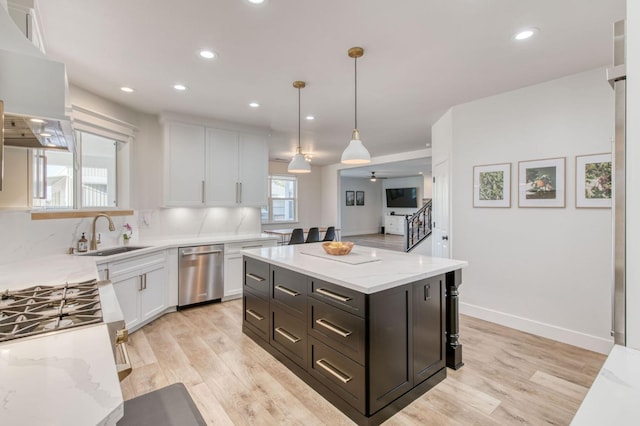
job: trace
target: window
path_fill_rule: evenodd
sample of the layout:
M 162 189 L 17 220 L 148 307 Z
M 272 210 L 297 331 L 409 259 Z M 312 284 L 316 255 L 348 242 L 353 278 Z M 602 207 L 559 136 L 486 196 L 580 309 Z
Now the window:
M 92 134 L 87 132 L 77 131 L 75 135 L 75 154 L 64 151 L 33 149 L 32 166 L 32 181 L 33 199 L 32 204 L 33 208 L 54 209 L 72 209 L 78 206 L 82 208 L 107 207 L 117 207 L 117 201 L 116 174 L 117 144 L 115 140 Z M 77 170 L 74 166 L 74 160 L 77 164 Z
M 261 209 L 261 215 L 262 223 L 272 223 L 297 222 L 297 178 L 294 176 L 269 176 L 268 206 Z

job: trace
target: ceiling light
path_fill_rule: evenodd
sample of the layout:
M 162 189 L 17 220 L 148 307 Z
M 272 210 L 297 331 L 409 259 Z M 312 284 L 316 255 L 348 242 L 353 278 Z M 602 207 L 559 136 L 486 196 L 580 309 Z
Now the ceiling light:
M 310 121 L 315 120 L 315 116 L 311 115 L 309 115 L 305 117 L 307 121 L 308 120 Z
M 53 148 L 58 146 L 52 143 L 48 143 L 47 145 L 48 147 L 52 147 Z
M 43 137 L 51 137 L 52 135 L 51 133 L 43 132 L 42 131 L 39 135 Z
M 31 118 L 30 121 L 34 123 L 45 123 L 45 120 L 36 118 Z
M 266 1 L 264 0 L 248 0 L 249 2 L 249 3 L 257 5 L 262 4 Z
M 534 35 L 538 30 L 535 28 L 531 28 L 524 30 L 517 33 L 514 37 L 514 39 L 520 41 L 528 39 Z
M 261 105 L 260 104 L 256 102 L 252 102 L 248 105 L 253 108 L 257 108 Z
M 199 54 L 202 58 L 209 59 L 213 59 L 217 56 L 216 55 L 213 51 L 207 50 L 201 50 L 199 53 Z
M 120 90 L 127 93 L 131 93 L 135 90 L 129 87 L 124 86 L 120 88 Z
M 296 153 L 292 159 L 288 166 L 288 173 L 310 173 L 311 169 L 310 165 L 306 160 L 304 155 L 302 154 L 300 142 L 301 140 L 301 131 L 300 116 L 301 118 L 300 109 L 300 98 L 301 94 L 300 90 L 306 86 L 306 83 L 303 81 L 294 81 L 292 86 L 298 90 L 298 145 Z
M 362 143 L 359 137 L 359 132 L 357 128 L 357 58 L 362 57 L 365 51 L 360 47 L 354 47 L 348 50 L 349 57 L 354 58 L 355 94 L 354 111 L 355 123 L 351 141 L 342 154 L 341 161 L 344 164 L 365 164 L 371 162 L 371 158 L 369 153 Z
M 179 91 L 186 91 L 187 89 L 187 87 L 185 85 L 181 84 L 176 84 L 172 87 L 176 90 Z

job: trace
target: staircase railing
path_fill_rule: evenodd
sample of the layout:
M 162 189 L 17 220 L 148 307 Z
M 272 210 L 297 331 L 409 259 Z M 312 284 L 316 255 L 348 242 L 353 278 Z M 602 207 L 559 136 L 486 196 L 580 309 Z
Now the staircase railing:
M 432 201 L 430 198 L 427 203 L 419 210 L 411 216 L 406 217 L 405 226 L 405 252 L 411 251 L 414 247 L 426 238 L 432 233 Z

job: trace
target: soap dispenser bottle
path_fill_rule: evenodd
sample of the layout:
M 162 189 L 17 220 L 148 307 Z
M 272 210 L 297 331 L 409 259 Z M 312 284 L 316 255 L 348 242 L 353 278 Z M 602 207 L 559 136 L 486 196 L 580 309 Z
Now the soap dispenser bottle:
M 85 233 L 82 233 L 82 235 L 77 244 L 77 251 L 80 252 L 87 252 L 88 248 L 88 242 L 85 236 Z

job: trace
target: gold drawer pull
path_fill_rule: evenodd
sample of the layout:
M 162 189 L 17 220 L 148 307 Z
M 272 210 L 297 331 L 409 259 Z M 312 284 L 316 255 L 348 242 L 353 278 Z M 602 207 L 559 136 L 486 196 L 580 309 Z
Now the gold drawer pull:
M 324 359 L 316 360 L 316 364 L 345 384 L 352 380 L 352 377 L 350 377 L 340 371 L 333 366 Z
M 247 313 L 259 321 L 263 320 L 265 318 L 254 311 L 250 309 L 246 309 L 246 313 Z
M 261 282 L 265 280 L 265 279 L 259 276 L 255 275 L 251 273 L 246 273 L 246 276 L 250 278 L 259 282 Z
M 274 288 L 280 291 L 293 297 L 299 296 L 300 294 L 300 293 L 289 289 L 283 286 L 277 285 Z
M 351 300 L 353 299 L 351 297 L 343 296 L 339 294 L 337 294 L 323 288 L 318 288 L 317 287 L 316 292 L 333 299 L 343 302 L 347 302 Z
M 293 343 L 297 343 L 301 339 L 293 335 L 284 329 L 278 326 L 275 330 L 276 332 L 284 337 Z
M 348 331 L 346 331 L 343 329 L 329 322 L 324 319 L 317 319 L 315 322 L 319 325 L 324 327 L 333 332 L 341 336 L 346 338 L 352 334 L 352 332 Z

